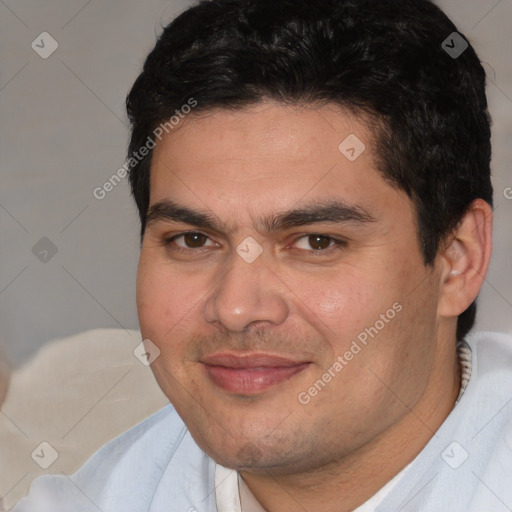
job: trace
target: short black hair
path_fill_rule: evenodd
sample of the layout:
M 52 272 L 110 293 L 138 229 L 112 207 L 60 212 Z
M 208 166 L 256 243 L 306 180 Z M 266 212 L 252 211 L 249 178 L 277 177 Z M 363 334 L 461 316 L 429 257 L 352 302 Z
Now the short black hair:
M 441 244 L 458 225 L 474 199 L 480 198 L 493 206 L 493 191 L 490 174 L 491 146 L 491 120 L 487 106 L 485 72 L 472 46 L 460 32 L 442 10 L 428 0 L 221 0 L 202 0 L 181 14 L 164 29 L 127 98 L 127 110 L 132 126 L 129 156 L 138 151 L 160 124 L 167 121 L 194 98 L 194 114 L 214 108 L 239 109 L 269 98 L 285 104 L 336 104 L 366 120 L 372 128 L 378 169 L 391 185 L 405 192 L 415 205 L 419 229 L 418 238 L 426 266 L 432 264 Z M 130 186 L 139 211 L 142 243 L 149 208 L 150 152 L 139 161 L 134 161 L 129 173 Z M 458 317 L 457 340 L 462 340 L 475 323 L 476 301 Z M 463 49 L 467 41 L 468 47 L 458 56 L 448 49 Z

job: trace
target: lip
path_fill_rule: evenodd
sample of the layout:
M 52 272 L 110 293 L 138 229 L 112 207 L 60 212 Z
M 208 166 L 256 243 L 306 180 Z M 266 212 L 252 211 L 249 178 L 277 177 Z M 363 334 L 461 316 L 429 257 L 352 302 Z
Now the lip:
M 254 395 L 288 380 L 308 367 L 310 363 L 305 361 L 298 361 L 275 355 L 257 353 L 245 354 L 219 353 L 205 356 L 201 361 L 210 380 L 218 386 L 227 391 L 244 395 Z

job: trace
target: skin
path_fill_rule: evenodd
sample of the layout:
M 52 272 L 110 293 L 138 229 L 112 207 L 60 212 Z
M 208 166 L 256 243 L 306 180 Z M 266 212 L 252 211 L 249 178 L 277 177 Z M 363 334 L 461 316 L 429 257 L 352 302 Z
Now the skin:
M 477 199 L 453 235 L 443 245 L 433 266 L 425 266 L 418 241 L 415 209 L 405 193 L 387 183 L 375 167 L 371 133 L 362 120 L 332 105 L 292 107 L 266 101 L 239 111 L 215 110 L 199 115 L 191 115 L 157 144 L 153 154 L 150 185 L 150 206 L 165 199 L 214 216 L 224 229 L 212 230 L 164 219 L 149 223 L 143 240 L 137 276 L 137 304 L 142 336 L 156 344 L 161 353 L 151 366 L 158 383 L 188 427 L 197 444 L 218 463 L 237 470 L 266 511 L 300 510 L 348 512 L 367 500 L 420 452 L 452 409 L 461 386 L 455 348 L 456 317 L 469 306 L 478 293 L 488 267 L 491 250 L 492 211 L 488 204 Z M 256 395 L 235 394 L 219 388 L 209 378 L 200 360 L 207 354 L 230 350 L 265 352 L 311 363 L 303 372 Z M 336 199 L 365 210 L 376 220 L 366 223 L 317 223 L 268 232 L 259 220 L 314 201 Z M 297 396 L 308 389 L 344 354 L 362 331 L 374 324 L 397 302 L 402 309 L 304 406 Z M 340 153 L 338 145 L 351 133 L 365 143 L 366 149 L 353 163 Z M 246 263 L 235 250 L 250 235 L 264 251 L 253 263 Z M 317 234 L 346 241 L 342 246 L 322 238 L 324 253 L 308 236 Z M 164 239 L 191 231 L 205 234 L 204 238 L 179 237 L 166 246 Z

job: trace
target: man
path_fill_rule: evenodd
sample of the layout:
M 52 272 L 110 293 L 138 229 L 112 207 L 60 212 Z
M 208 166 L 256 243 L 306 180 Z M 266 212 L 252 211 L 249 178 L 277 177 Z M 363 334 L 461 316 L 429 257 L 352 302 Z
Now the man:
M 15 511 L 168 511 L 271 512 L 504 511 L 512 509 L 512 341 L 506 335 L 470 332 L 475 318 L 477 297 L 489 265 L 492 246 L 492 188 L 490 180 L 490 124 L 485 93 L 485 73 L 471 45 L 439 9 L 428 0 L 212 0 L 187 10 L 164 30 L 127 99 L 133 129 L 129 152 L 130 181 L 141 219 L 141 251 L 137 281 L 137 302 L 141 331 L 154 375 L 171 404 L 101 449 L 75 475 L 39 477 Z

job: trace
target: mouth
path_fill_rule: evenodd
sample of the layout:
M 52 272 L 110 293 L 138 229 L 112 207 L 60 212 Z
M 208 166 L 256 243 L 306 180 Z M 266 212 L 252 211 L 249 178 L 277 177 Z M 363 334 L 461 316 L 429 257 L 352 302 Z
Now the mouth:
M 239 355 L 224 353 L 207 356 L 201 361 L 209 378 L 216 386 L 233 393 L 244 395 L 254 395 L 286 381 L 305 370 L 311 362 L 296 361 L 278 356 L 254 353 L 245 355 Z

